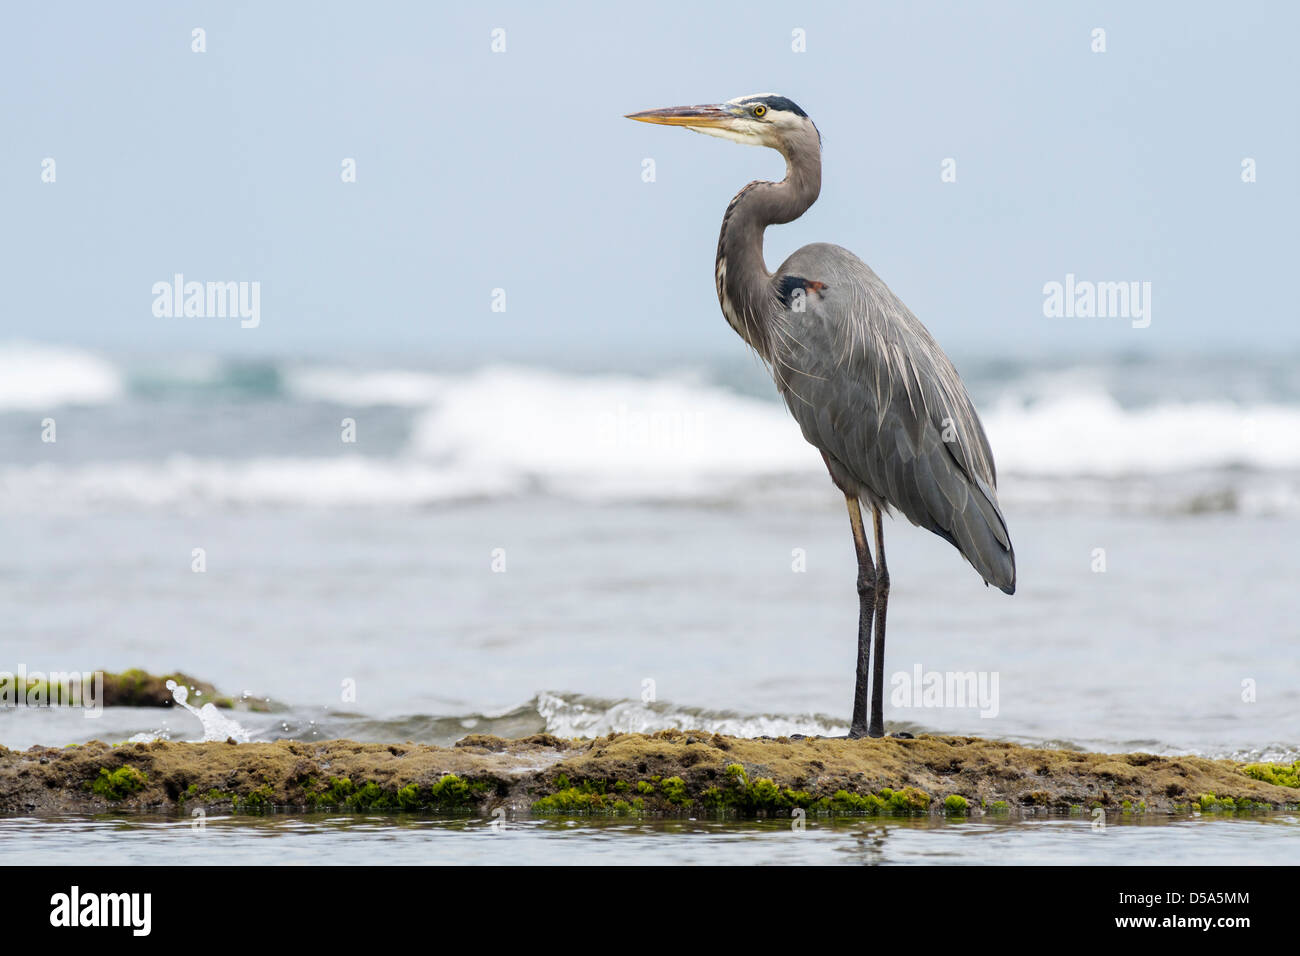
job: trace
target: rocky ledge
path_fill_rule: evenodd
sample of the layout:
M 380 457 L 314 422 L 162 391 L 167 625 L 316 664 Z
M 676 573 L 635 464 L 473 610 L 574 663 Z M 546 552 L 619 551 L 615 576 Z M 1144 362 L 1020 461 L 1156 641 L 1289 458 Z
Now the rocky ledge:
M 965 737 L 922 735 L 913 739 L 738 738 L 675 729 L 654 734 L 614 734 L 587 741 L 540 735 L 514 740 L 472 734 L 451 747 L 334 741 L 254 743 L 91 743 L 63 748 L 0 749 L 0 813 L 42 813 L 121 811 L 172 813 L 194 807 L 241 812 L 316 809 L 456 812 L 490 816 L 500 807 L 512 816 L 558 814 L 791 816 L 798 808 L 811 815 L 977 815 L 987 813 L 1069 813 L 1101 808 L 1110 813 L 1160 813 L 1281 809 L 1300 805 L 1300 764 L 1242 763 L 1189 756 L 1082 753 Z

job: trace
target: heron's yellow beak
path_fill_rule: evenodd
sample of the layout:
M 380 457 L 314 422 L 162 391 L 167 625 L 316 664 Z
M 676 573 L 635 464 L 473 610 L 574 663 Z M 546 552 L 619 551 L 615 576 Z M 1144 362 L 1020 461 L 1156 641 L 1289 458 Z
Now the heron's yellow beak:
M 696 128 L 721 128 L 730 127 L 738 117 L 724 105 L 706 105 L 704 106 L 686 106 L 644 111 L 630 114 L 626 114 L 626 118 L 642 122 L 664 125 L 672 125 Z

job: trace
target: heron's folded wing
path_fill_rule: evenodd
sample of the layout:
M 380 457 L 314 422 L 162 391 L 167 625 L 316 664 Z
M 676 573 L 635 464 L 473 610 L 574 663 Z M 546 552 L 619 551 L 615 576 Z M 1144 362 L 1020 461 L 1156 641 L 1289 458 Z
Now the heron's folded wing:
M 996 494 L 996 472 L 986 435 L 957 372 L 925 328 L 863 263 L 861 274 L 838 261 L 812 279 L 821 287 L 806 296 L 802 310 L 787 309 L 779 316 L 780 332 L 774 337 L 773 374 L 806 439 L 836 461 L 860 484 L 915 523 L 951 541 L 987 581 L 1010 593 L 1015 587 L 1014 553 Z

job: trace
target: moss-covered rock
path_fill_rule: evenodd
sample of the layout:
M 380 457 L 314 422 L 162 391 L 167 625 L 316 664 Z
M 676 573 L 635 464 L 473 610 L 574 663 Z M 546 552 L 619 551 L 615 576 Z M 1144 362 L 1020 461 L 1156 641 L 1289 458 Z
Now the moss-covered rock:
M 98 703 L 103 706 L 124 707 L 171 707 L 175 705 L 172 692 L 167 686 L 169 680 L 190 690 L 189 704 L 197 706 L 212 702 L 218 708 L 263 712 L 278 709 L 278 705 L 263 699 L 248 697 L 235 698 L 221 693 L 211 684 L 180 672 L 156 675 L 141 669 L 130 669 L 120 672 L 95 672 L 102 675 L 102 687 L 99 692 Z M 39 705 L 68 702 L 74 698 L 78 701 L 87 701 L 91 697 L 83 688 L 72 694 L 75 685 L 67 679 L 52 683 L 49 674 L 42 677 L 28 676 L 19 692 L 27 700 Z
M 1239 763 L 1193 757 L 1099 754 L 1027 748 L 1003 742 L 925 734 L 909 740 L 746 739 L 696 732 L 668 731 L 655 734 L 612 734 L 592 740 L 561 740 L 543 734 L 516 741 L 478 735 L 449 748 L 407 744 L 363 744 L 347 740 L 242 744 L 158 742 L 111 747 L 99 742 L 68 748 L 0 749 L 0 812 L 91 812 L 105 807 L 158 810 L 211 804 L 251 813 L 283 808 L 365 812 L 404 812 L 545 814 L 789 816 L 796 809 L 815 815 L 974 815 L 982 813 L 1064 813 L 1098 807 L 1115 814 L 1197 809 L 1221 812 L 1297 806 L 1300 794 L 1289 784 L 1295 765 Z

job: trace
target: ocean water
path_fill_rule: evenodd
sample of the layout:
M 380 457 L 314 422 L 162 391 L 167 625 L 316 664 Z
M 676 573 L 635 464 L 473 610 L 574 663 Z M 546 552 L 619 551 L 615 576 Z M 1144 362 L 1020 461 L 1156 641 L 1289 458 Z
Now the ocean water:
M 208 816 L 200 826 L 190 817 L 0 817 L 0 843 L 12 865 L 174 865 L 179 858 L 232 865 L 368 865 L 379 859 L 390 865 L 558 865 L 651 866 L 713 864 L 749 865 L 1018 864 L 1056 866 L 1159 862 L 1169 865 L 1292 865 L 1300 848 L 1300 818 L 1293 814 L 1185 818 L 1175 822 L 1115 820 L 1098 829 L 1086 818 L 989 818 L 962 821 L 894 819 L 809 820 L 801 831 L 784 820 L 520 820 L 501 823 L 471 818 L 305 814 L 270 814 L 256 817 Z
M 855 565 L 843 504 L 759 368 L 748 362 L 611 369 L 368 361 L 324 362 L 116 356 L 11 342 L 0 354 L 0 670 L 182 670 L 230 692 L 271 699 L 274 712 L 235 714 L 252 739 L 345 737 L 449 743 L 469 732 L 584 734 L 694 726 L 741 734 L 844 733 L 850 708 L 856 618 Z M 1015 597 L 986 588 L 947 543 L 896 518 L 885 523 L 892 583 L 887 671 L 898 687 L 885 712 L 891 729 L 975 734 L 1055 746 L 1277 759 L 1300 757 L 1300 551 L 1300 356 L 1197 356 L 1026 362 L 958 359 L 996 453 L 1001 498 L 1019 558 Z M 11 748 L 147 735 L 195 740 L 200 724 L 185 710 L 110 709 L 90 720 L 79 710 L 0 708 L 0 742 Z M 906 859 L 926 856 L 925 843 L 961 854 L 1025 832 L 1026 857 L 1048 850 L 1069 823 L 885 829 Z M 638 840 L 667 847 L 684 836 L 671 827 L 521 827 L 538 854 L 565 833 L 598 848 Z M 928 674 L 975 673 L 991 691 L 983 702 L 905 698 Z M 109 839 L 103 822 L 6 820 L 0 840 L 34 827 Z M 274 819 L 240 846 L 253 857 L 299 824 Z M 1247 841 L 1270 826 L 1224 820 L 1221 841 Z M 746 845 L 702 823 L 693 844 Z M 1173 827 L 1161 840 L 1202 842 L 1202 828 Z M 336 834 L 344 824 L 307 819 L 300 826 Z M 856 836 L 827 852 L 853 855 Z

